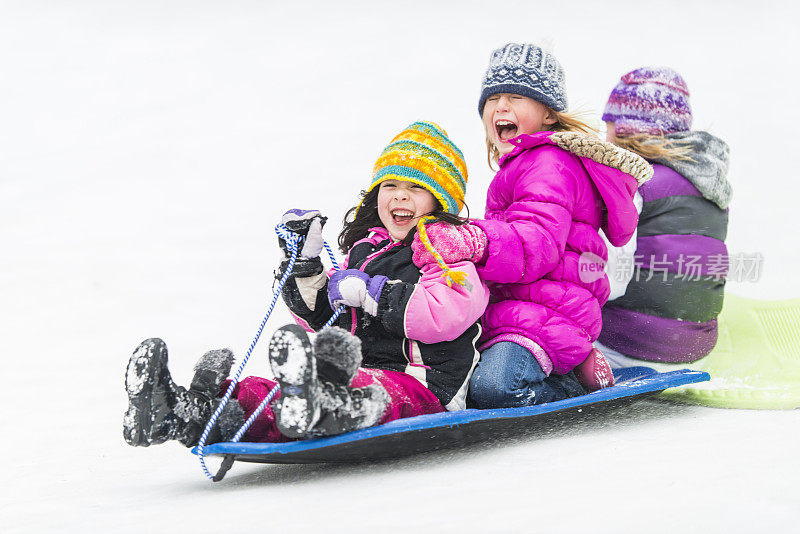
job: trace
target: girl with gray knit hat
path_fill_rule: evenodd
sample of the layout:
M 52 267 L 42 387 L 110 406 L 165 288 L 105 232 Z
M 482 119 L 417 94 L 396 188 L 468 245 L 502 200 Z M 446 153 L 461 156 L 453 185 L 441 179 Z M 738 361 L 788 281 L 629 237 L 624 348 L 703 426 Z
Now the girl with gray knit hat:
M 427 234 L 446 261 L 465 259 L 475 262 L 480 278 L 489 284 L 492 298 L 482 319 L 481 358 L 470 381 L 470 400 L 479 408 L 530 406 L 568 398 L 613 385 L 613 374 L 602 353 L 591 345 L 602 329 L 600 309 L 609 296 L 609 283 L 602 270 L 607 250 L 597 230 L 601 228 L 617 246 L 627 242 L 637 226 L 637 212 L 632 199 L 639 183 L 649 178 L 653 170 L 642 158 L 590 135 L 593 130 L 568 112 L 563 68 L 550 52 L 534 44 L 509 43 L 493 52 L 481 88 L 478 110 L 483 122 L 490 162 L 500 167 L 488 189 L 485 218 L 454 228 L 430 226 Z M 420 242 L 414 241 L 416 265 L 433 261 Z M 471 245 L 477 239 L 482 241 L 480 248 Z
M 615 367 L 638 365 L 641 361 L 675 363 L 691 362 L 706 356 L 717 343 L 717 316 L 721 313 L 728 260 L 725 243 L 731 187 L 727 179 L 729 148 L 725 142 L 704 131 L 691 131 L 692 115 L 689 90 L 683 78 L 671 68 L 642 67 L 625 74 L 611 92 L 602 118 L 607 124 L 607 140 L 642 156 L 654 166 L 654 178 L 639 188 L 637 198 L 640 215 L 637 233 L 630 243 L 635 250 L 625 255 L 610 247 L 609 256 L 617 259 L 620 269 L 609 265 L 613 277 L 623 282 L 619 292 L 602 310 L 603 326 L 598 345 Z M 630 282 L 624 288 L 625 279 L 632 275 Z M 624 261 L 630 269 L 621 268 Z

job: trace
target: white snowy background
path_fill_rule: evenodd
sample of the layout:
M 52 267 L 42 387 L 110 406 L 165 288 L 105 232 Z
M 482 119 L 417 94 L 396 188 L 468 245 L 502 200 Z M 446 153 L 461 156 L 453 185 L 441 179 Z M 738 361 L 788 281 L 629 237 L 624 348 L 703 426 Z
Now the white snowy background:
M 511 40 L 549 42 L 566 70 L 570 107 L 599 114 L 619 75 L 641 65 L 670 65 L 684 75 L 692 92 L 695 125 L 728 140 L 732 152 L 730 178 L 735 188 L 728 243 L 731 252 L 761 252 L 766 260 L 759 283 L 729 283 L 728 291 L 756 298 L 800 297 L 797 214 L 800 107 L 799 98 L 797 2 L 612 1 L 296 2 L 87 2 L 0 1 L 0 340 L 3 350 L 0 394 L 1 530 L 5 532 L 88 531 L 151 532 L 419 531 L 448 532 L 790 532 L 800 521 L 800 412 L 726 410 L 644 401 L 617 413 L 570 425 L 554 425 L 537 434 L 400 460 L 348 466 L 277 466 L 237 464 L 221 484 L 206 481 L 195 457 L 177 443 L 140 450 L 126 446 L 120 432 L 126 401 L 122 377 L 130 353 L 144 337 L 162 337 L 169 344 L 171 370 L 179 383 L 188 382 L 194 361 L 207 349 L 226 346 L 243 357 L 267 306 L 278 253 L 272 228 L 282 212 L 291 207 L 318 208 L 330 216 L 327 238 L 334 242 L 345 210 L 354 204 L 382 147 L 401 129 L 418 118 L 439 122 L 464 151 L 470 172 L 468 205 L 480 217 L 490 176 L 476 107 L 480 82 L 491 50 Z M 263 341 L 248 366 L 250 375 L 268 372 Z M 265 338 L 289 317 L 281 308 L 266 327 Z

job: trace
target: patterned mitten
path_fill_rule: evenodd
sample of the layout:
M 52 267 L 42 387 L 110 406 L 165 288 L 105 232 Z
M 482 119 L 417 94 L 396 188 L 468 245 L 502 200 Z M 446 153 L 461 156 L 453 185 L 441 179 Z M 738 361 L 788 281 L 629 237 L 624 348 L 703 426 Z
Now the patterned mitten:
M 446 264 L 451 264 L 463 261 L 478 262 L 482 260 L 486 249 L 487 239 L 482 229 L 475 225 L 467 224 L 458 226 L 442 222 L 437 222 L 425 227 L 429 239 L 434 249 L 439 253 Z M 422 241 L 419 233 L 414 236 L 412 246 L 413 253 L 412 260 L 415 265 L 420 268 L 431 263 L 436 263 L 436 259 L 433 254 Z

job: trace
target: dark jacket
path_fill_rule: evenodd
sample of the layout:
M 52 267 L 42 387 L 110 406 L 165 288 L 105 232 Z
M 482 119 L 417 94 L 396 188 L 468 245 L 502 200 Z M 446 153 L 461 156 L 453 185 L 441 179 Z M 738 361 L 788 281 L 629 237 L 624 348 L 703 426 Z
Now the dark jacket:
M 372 276 L 383 275 L 389 278 L 380 296 L 376 317 L 358 308 L 345 308 L 335 323 L 360 338 L 362 343 L 362 367 L 400 371 L 412 375 L 432 391 L 448 410 L 464 409 L 467 384 L 479 357 L 476 345 L 480 332 L 478 321 L 488 302 L 488 289 L 480 282 L 474 265 L 468 261 L 449 265 L 451 270 L 466 272 L 468 279 L 466 286 L 448 287 L 438 265 L 427 265 L 421 270 L 412 263 L 412 248 L 391 240 L 384 228 L 373 228 L 369 237 L 356 243 L 349 252 L 344 268 L 359 269 Z M 333 314 L 328 301 L 327 276 L 323 271 L 321 262 L 317 259 L 300 266 L 288 280 L 283 290 L 284 300 L 301 325 L 315 331 L 321 329 Z

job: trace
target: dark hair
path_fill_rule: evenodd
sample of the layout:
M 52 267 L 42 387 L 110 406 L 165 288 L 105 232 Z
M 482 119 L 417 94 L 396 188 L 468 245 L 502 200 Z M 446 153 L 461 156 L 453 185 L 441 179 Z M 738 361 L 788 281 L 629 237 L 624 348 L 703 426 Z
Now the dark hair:
M 339 250 L 346 255 L 356 242 L 368 236 L 370 227 L 383 226 L 378 214 L 377 201 L 380 184 L 368 192 L 363 190 L 361 192 L 362 200 L 360 206 L 356 206 L 347 211 L 343 220 L 343 229 L 338 238 Z M 467 206 L 467 217 L 461 217 L 445 211 L 437 198 L 435 208 L 430 214 L 442 221 L 455 225 L 462 225 L 468 222 L 469 210 Z M 410 245 L 416 232 L 416 227 L 414 225 L 402 242 L 405 245 Z

